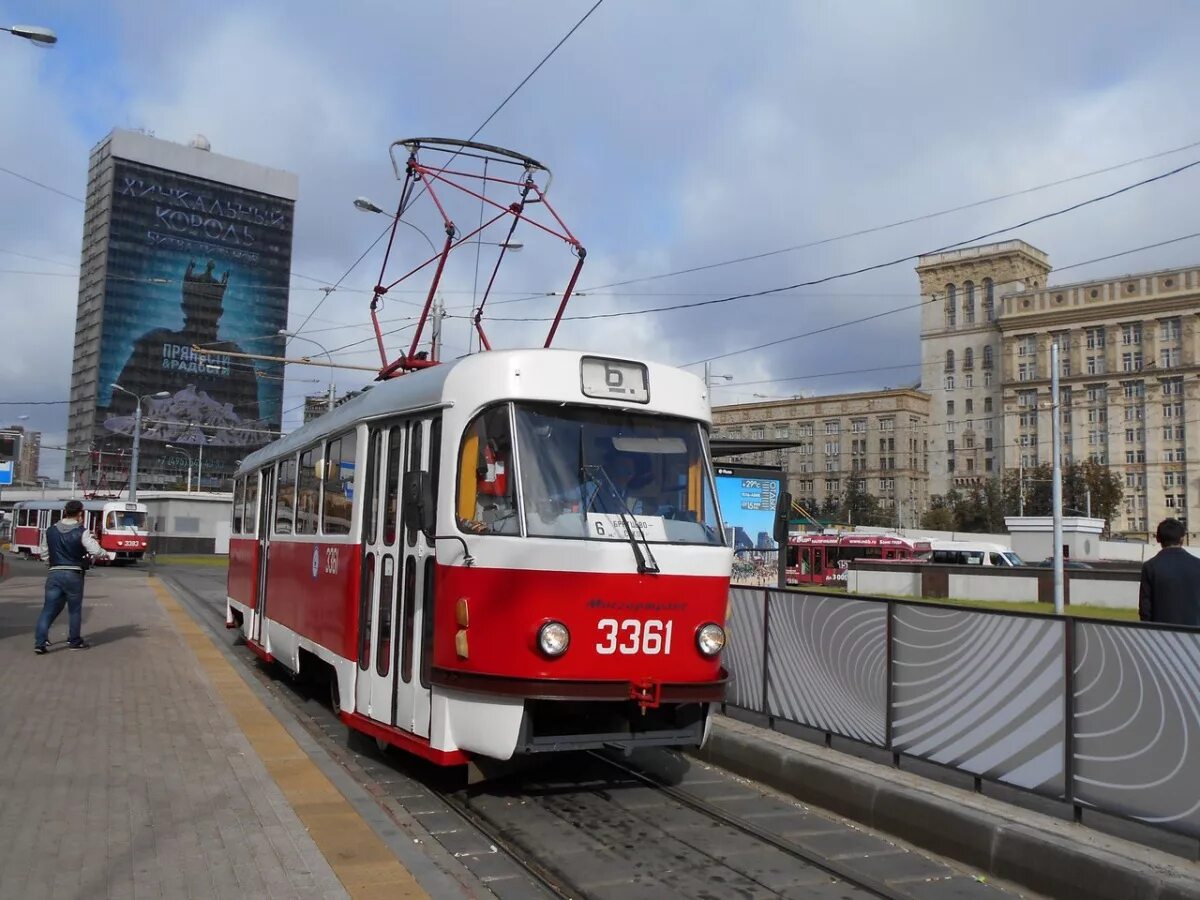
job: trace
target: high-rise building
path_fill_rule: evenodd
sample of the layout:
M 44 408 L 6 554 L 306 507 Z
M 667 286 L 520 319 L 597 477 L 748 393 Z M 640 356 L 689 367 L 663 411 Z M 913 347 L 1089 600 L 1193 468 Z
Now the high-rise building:
M 929 490 L 936 495 L 999 475 L 1003 464 L 1004 433 L 1001 405 L 1002 389 L 998 361 L 1001 349 L 999 328 L 1000 300 L 1007 293 L 1043 286 L 1051 267 L 1046 253 L 1022 241 L 1014 240 L 922 256 L 916 266 L 923 301 L 921 323 L 922 386 L 931 397 L 929 415 Z
M 12 463 L 12 483 L 19 485 L 36 485 L 38 481 L 38 471 L 40 463 L 40 455 L 41 433 L 27 430 L 24 426 L 14 425 L 0 428 L 0 433 L 5 439 L 5 450 L 0 453 L 0 457 Z M 11 455 L 11 460 L 6 459 Z
M 294 208 L 298 185 L 296 175 L 212 153 L 202 136 L 185 146 L 118 128 L 92 149 L 89 169 L 68 430 L 68 472 L 92 459 L 91 479 L 119 485 L 127 478 L 137 405 L 142 410 L 140 484 L 150 487 L 178 481 L 179 456 L 164 445 L 204 445 L 206 474 L 219 479 L 230 474 L 241 457 L 277 436 L 281 424 L 282 380 L 275 364 L 246 360 L 239 353 L 282 355 L 284 339 L 277 332 L 286 326 Z
M 737 460 L 745 463 L 779 466 L 786 472 L 787 489 L 805 508 L 819 507 L 826 499 L 843 497 L 852 479 L 860 481 L 865 492 L 878 498 L 883 509 L 894 511 L 896 522 L 904 527 L 916 526 L 929 498 L 928 451 L 931 440 L 929 395 L 909 388 L 747 403 L 713 408 L 713 437 L 761 439 L 796 442 L 794 448 L 750 454 Z

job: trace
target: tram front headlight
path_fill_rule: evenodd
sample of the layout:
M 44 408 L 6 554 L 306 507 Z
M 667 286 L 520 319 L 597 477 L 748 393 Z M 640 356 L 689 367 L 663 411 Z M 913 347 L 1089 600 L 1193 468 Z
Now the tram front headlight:
M 555 657 L 561 656 L 568 648 L 570 640 L 569 631 L 565 624 L 557 621 L 549 621 L 542 625 L 538 633 L 538 643 L 542 652 L 548 656 Z
M 725 647 L 726 637 L 724 629 L 716 623 L 709 623 L 702 626 L 697 632 L 697 647 L 704 656 L 715 656 Z

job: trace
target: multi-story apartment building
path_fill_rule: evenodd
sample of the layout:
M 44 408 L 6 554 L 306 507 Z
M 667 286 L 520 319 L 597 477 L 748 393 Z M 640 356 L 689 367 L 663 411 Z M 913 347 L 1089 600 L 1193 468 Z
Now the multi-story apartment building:
M 1050 397 L 1050 346 L 1057 341 L 1060 349 L 1060 402 L 1063 414 L 1063 461 L 1091 459 L 1104 463 L 1120 474 L 1125 484 L 1124 519 L 1111 523 L 1115 531 L 1150 532 L 1163 517 L 1172 516 L 1191 523 L 1190 512 L 1200 501 L 1195 485 L 1200 467 L 1195 446 L 1188 448 L 1200 425 L 1200 268 L 1183 268 L 1017 292 L 1004 297 L 999 318 L 1005 443 L 1004 465 L 1010 469 L 1050 461 L 1052 451 Z
M 1017 291 L 1043 286 L 1051 267 L 1046 253 L 1022 241 L 1014 240 L 922 256 L 917 267 L 923 303 L 921 320 L 922 384 L 930 396 L 929 435 L 929 490 L 936 495 L 999 474 L 1003 463 L 1004 431 L 1001 405 L 1002 389 L 999 361 L 1002 346 L 997 320 L 1001 312 L 1001 298 Z
M 861 481 L 865 490 L 879 499 L 884 508 L 895 510 L 897 523 L 907 527 L 916 525 L 929 497 L 928 475 L 930 396 L 920 391 L 910 388 L 777 400 L 718 407 L 713 410 L 714 437 L 764 439 L 795 442 L 791 449 L 752 454 L 739 459 L 743 463 L 781 466 L 786 472 L 789 492 L 805 506 L 819 506 L 826 498 L 843 496 L 853 478 Z

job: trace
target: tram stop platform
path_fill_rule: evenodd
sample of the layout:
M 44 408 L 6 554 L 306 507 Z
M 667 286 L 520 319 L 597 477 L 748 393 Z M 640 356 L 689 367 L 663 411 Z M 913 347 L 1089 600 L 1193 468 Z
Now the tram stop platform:
M 82 631 L 91 649 L 68 649 L 66 611 L 52 627 L 50 653 L 33 653 L 33 629 L 41 608 L 45 567 L 9 557 L 8 575 L 0 589 L 0 900 L 48 898 L 388 898 L 478 896 L 449 863 L 432 858 L 386 819 L 372 821 L 367 797 L 355 799 L 337 767 L 285 714 L 280 715 L 268 691 L 243 679 L 217 643 L 156 578 L 139 569 L 103 569 L 87 575 Z

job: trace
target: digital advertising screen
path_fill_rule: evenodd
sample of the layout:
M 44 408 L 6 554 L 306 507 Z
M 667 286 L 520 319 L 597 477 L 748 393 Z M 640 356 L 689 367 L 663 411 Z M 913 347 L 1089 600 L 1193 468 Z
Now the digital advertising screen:
M 782 471 L 763 468 L 717 465 L 715 470 L 718 500 L 727 536 L 734 549 L 733 583 L 742 585 L 771 586 L 779 584 L 779 547 L 773 536 L 778 507 L 784 492 Z
M 119 159 L 115 163 L 100 353 L 95 436 L 107 446 L 127 446 L 134 430 L 135 395 L 145 396 L 141 434 L 142 469 L 149 471 L 162 464 L 161 457 L 181 455 L 164 445 L 191 447 L 194 462 L 202 444 L 204 479 L 227 477 L 241 457 L 275 438 L 281 423 L 283 382 L 278 364 L 239 359 L 237 353 L 282 355 L 283 339 L 275 335 L 286 326 L 294 208 L 292 201 Z M 195 345 L 217 351 L 217 355 L 195 353 Z M 130 394 L 112 388 L 116 382 Z

